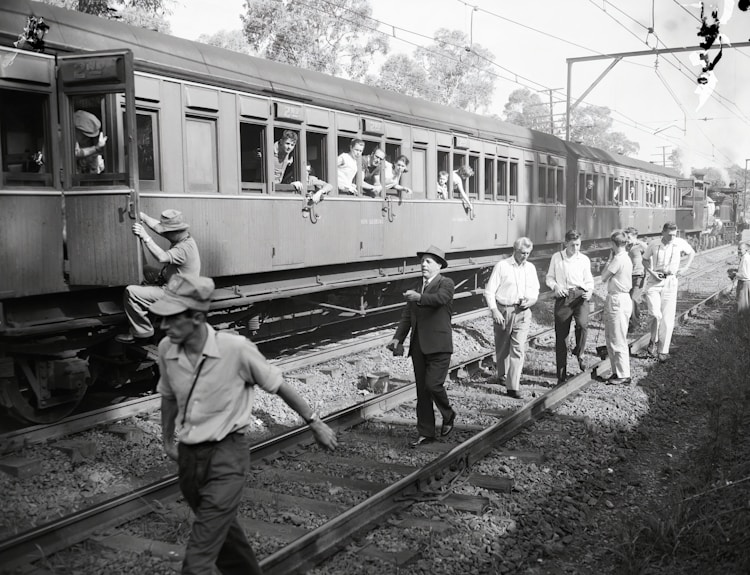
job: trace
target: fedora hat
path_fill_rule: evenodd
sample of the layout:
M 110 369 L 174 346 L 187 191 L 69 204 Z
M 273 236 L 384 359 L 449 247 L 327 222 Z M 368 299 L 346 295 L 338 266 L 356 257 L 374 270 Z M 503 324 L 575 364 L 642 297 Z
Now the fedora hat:
M 172 209 L 168 209 L 163 211 L 160 217 L 160 222 L 152 228 L 158 233 L 173 232 L 187 230 L 190 226 L 184 220 L 182 212 Z
M 165 287 L 163 296 L 149 306 L 149 311 L 160 316 L 169 316 L 178 314 L 187 310 L 208 311 L 215 285 L 212 279 L 207 277 L 175 274 Z
M 97 137 L 101 130 L 101 122 L 96 116 L 89 112 L 82 110 L 77 110 L 74 114 L 74 127 L 86 136 L 89 137 Z
M 417 252 L 417 256 L 421 258 L 423 255 L 428 254 L 434 256 L 441 265 L 441 269 L 446 268 L 448 264 L 446 260 L 444 251 L 437 247 L 432 244 L 426 251 Z

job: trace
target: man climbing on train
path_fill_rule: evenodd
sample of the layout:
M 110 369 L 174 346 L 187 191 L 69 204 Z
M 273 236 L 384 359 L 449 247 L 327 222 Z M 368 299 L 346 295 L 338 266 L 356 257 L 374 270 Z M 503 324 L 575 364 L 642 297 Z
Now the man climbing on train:
M 154 329 L 148 317 L 148 307 L 164 295 L 163 287 L 173 275 L 200 275 L 201 262 L 197 245 L 189 232 L 189 225 L 185 221 L 182 213 L 173 209 L 168 209 L 161 213 L 160 219 L 154 219 L 141 211 L 140 219 L 149 228 L 169 241 L 171 245 L 166 251 L 156 243 L 141 223 L 134 223 L 132 229 L 133 233 L 140 238 L 148 253 L 156 259 L 163 267 L 157 272 L 147 269 L 145 274 L 146 278 L 144 285 L 132 285 L 126 287 L 124 297 L 124 308 L 130 324 L 129 333 L 116 336 L 116 341 L 128 344 L 139 342 L 146 344 L 154 334 Z

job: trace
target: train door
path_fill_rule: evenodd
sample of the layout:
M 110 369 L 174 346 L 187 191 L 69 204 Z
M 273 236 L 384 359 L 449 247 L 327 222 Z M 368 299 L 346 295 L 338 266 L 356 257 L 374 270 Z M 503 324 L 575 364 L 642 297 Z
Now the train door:
M 130 50 L 121 50 L 59 56 L 57 72 L 63 147 L 63 197 L 66 245 L 71 285 L 123 285 L 141 282 L 142 276 L 142 256 L 140 245 L 131 230 L 138 213 L 138 172 L 133 58 Z

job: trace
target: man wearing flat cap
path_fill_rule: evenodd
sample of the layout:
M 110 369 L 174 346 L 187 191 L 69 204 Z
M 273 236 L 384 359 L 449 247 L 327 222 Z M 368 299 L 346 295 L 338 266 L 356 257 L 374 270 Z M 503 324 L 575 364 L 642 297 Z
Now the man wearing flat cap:
M 74 114 L 73 120 L 76 138 L 74 151 L 77 162 L 79 173 L 98 174 L 104 171 L 104 162 L 101 153 L 107 143 L 107 138 L 101 131 L 101 121 L 93 114 L 84 110 L 77 110 Z
M 147 285 L 131 285 L 126 288 L 124 296 L 124 308 L 130 324 L 129 333 L 116 336 L 116 340 L 123 343 L 147 342 L 154 334 L 154 329 L 148 317 L 148 307 L 165 293 L 162 286 L 176 275 L 199 275 L 201 264 L 197 244 L 189 233 L 189 226 L 185 221 L 182 213 L 173 209 L 166 209 L 158 220 L 140 212 L 140 218 L 149 228 L 169 241 L 171 246 L 166 250 L 162 249 L 152 238 L 141 223 L 133 224 L 132 232 L 139 237 L 146 249 L 162 266 L 158 274 L 147 274 Z
M 436 437 L 436 428 L 433 402 L 442 415 L 441 436 L 447 436 L 453 429 L 456 413 L 451 407 L 444 385 L 450 365 L 450 361 L 453 350 L 451 321 L 454 284 L 451 279 L 440 274 L 440 270 L 448 266 L 444 252 L 436 246 L 430 246 L 426 251 L 416 253 L 421 260 L 422 280 L 417 290 L 407 290 L 403 295 L 407 303 L 393 338 L 386 348 L 395 351 L 403 342 L 411 330 L 409 353 L 414 367 L 417 393 L 417 423 L 418 439 L 411 445 L 415 447 L 434 441 Z
M 215 330 L 205 322 L 215 284 L 211 278 L 175 274 L 166 286 L 163 296 L 149 307 L 151 312 L 162 317 L 161 326 L 167 336 L 159 343 L 158 360 L 160 377 L 157 388 L 161 395 L 162 433 L 166 455 L 178 462 L 180 489 L 195 515 L 185 553 L 182 570 L 183 575 L 214 573 L 214 566 L 222 573 L 261 574 L 258 562 L 236 517 L 242 497 L 250 461 L 249 439 L 245 434 L 253 419 L 252 412 L 256 387 L 280 397 L 307 422 L 317 442 L 329 450 L 337 446 L 336 434 L 284 379 L 281 370 L 268 362 L 251 341 L 233 332 Z

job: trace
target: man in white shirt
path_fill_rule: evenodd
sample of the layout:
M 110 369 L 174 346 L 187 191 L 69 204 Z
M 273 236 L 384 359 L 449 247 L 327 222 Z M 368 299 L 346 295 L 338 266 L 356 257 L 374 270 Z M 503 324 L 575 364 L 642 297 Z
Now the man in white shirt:
M 738 315 L 746 315 L 750 314 L 750 241 L 742 241 L 738 244 L 739 268 L 731 268 L 729 271 L 730 278 L 737 280 L 736 298 Z
M 353 138 L 350 143 L 350 148 L 348 152 L 341 153 L 337 159 L 337 181 L 339 193 L 359 195 L 359 191 L 354 180 L 357 173 L 361 168 L 362 155 L 365 145 L 364 141 L 358 138 Z
M 522 237 L 515 240 L 513 255 L 498 262 L 494 267 L 485 289 L 485 298 L 493 318 L 497 376 L 498 382 L 506 381 L 507 396 L 520 399 L 520 378 L 523 368 L 527 340 L 531 319 L 530 307 L 537 302 L 540 287 L 535 266 L 527 261 L 534 245 L 528 237 Z
M 670 221 L 663 225 L 661 240 L 650 243 L 643 255 L 644 268 L 647 274 L 648 282 L 645 294 L 649 314 L 651 318 L 651 340 L 648 347 L 648 354 L 657 356 L 660 362 L 668 361 L 671 340 L 674 327 L 678 284 L 678 276 L 684 274 L 690 266 L 695 256 L 695 252 L 688 242 L 677 236 L 677 225 Z M 687 255 L 687 260 L 684 267 L 680 267 L 682 254 Z
M 627 385 L 631 383 L 629 359 L 629 350 L 627 337 L 628 325 L 633 306 L 630 294 L 632 283 L 633 264 L 627 250 L 629 238 L 628 234 L 621 230 L 615 230 L 610 236 L 613 246 L 612 256 L 601 275 L 601 280 L 607 287 L 607 297 L 604 310 L 605 338 L 612 374 L 606 383 Z
M 581 371 L 585 371 L 587 367 L 582 357 L 586 343 L 590 300 L 593 294 L 594 285 L 590 259 L 580 252 L 581 242 L 581 235 L 576 229 L 570 229 L 565 236 L 565 249 L 552 255 L 546 278 L 546 284 L 555 294 L 555 306 L 554 310 L 556 342 L 556 363 L 558 384 L 562 383 L 568 378 L 567 369 L 567 340 L 573 318 L 575 318 L 575 346 L 572 353 L 577 357 Z

